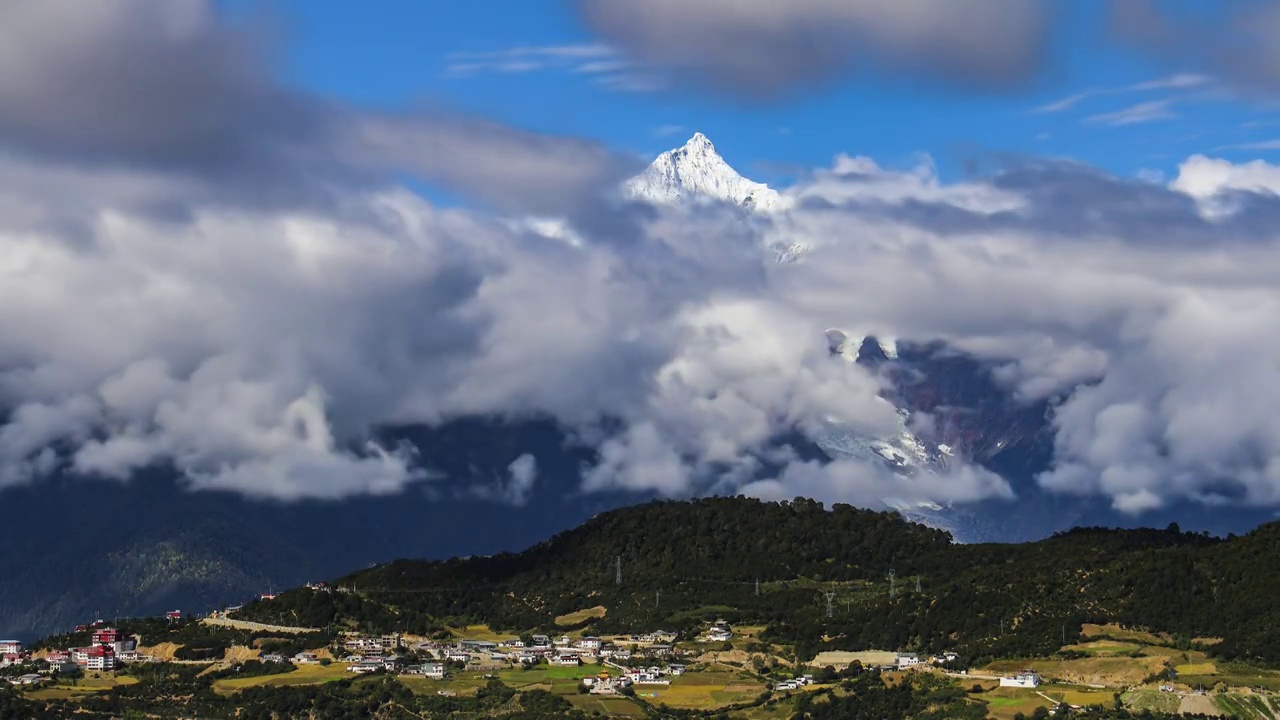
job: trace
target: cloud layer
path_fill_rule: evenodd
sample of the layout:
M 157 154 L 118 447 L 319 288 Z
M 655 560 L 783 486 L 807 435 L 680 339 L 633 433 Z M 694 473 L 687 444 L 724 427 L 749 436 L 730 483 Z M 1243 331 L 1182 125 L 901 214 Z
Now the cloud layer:
M 844 155 L 791 188 L 792 210 L 761 218 L 723 207 L 642 207 L 623 202 L 613 190 L 631 168 L 606 148 L 457 116 L 371 114 L 289 91 L 245 58 L 260 31 L 226 26 L 204 2 L 113 2 L 63 28 L 63 14 L 14 4 L 0 12 L 12 63 L 35 74 L 0 73 L 0 485 L 33 482 L 61 469 L 120 480 L 153 463 L 172 464 L 194 485 L 283 499 L 394 492 L 430 480 L 431 458 L 371 442 L 380 426 L 483 414 L 553 417 L 600 458 L 585 474 L 585 487 L 678 495 L 743 491 L 770 497 L 804 494 L 865 504 L 971 501 L 1014 493 L 1003 479 L 963 463 L 950 475 L 901 479 L 882 467 L 845 460 L 822 465 L 777 448 L 776 438 L 831 425 L 870 435 L 896 432 L 899 420 L 871 371 L 828 358 L 825 331 L 945 341 L 1001 365 L 1000 376 L 1026 399 L 1067 395 L 1055 414 L 1057 465 L 1039 481 L 1053 491 L 1105 495 L 1121 510 L 1137 512 L 1179 499 L 1280 506 L 1280 343 L 1274 331 L 1280 295 L 1278 167 L 1191 157 L 1171 187 L 1121 179 L 1083 165 L 1025 159 L 985 178 L 944 184 L 928 164 L 900 172 Z M 1006 62 L 1034 57 L 1040 16 L 1034 4 L 1009 3 L 998 19 L 924 1 L 904 4 L 834 3 L 750 4 L 714 43 L 758 38 L 783 58 L 815 22 L 833 30 L 768 77 L 752 78 L 750 60 L 724 55 L 699 71 L 729 87 L 765 94 L 853 62 L 935 74 L 954 53 L 973 56 L 955 69 L 967 79 L 1004 84 Z M 590 19 L 639 54 L 654 51 L 672 4 L 583 4 Z M 128 46 L 103 72 L 133 78 L 117 92 L 100 76 L 101 128 L 70 93 L 98 47 Z M 476 492 L 519 505 L 539 486 L 537 460 L 513 462 L 503 486 Z M 478 200 L 477 209 L 441 209 L 396 181 L 402 172 Z M 29 109 L 53 87 L 70 116 L 44 127 Z M 707 28 L 727 6 L 705 0 L 685 6 L 686 28 Z M 202 112 L 164 114 L 155 106 L 200 93 Z M 929 50 L 948 17 L 967 30 Z M 875 30 L 864 57 L 835 51 Z M 783 249 L 803 249 L 800 262 L 774 262 Z M 173 75 L 149 79 L 147 67 L 167 63 Z
M 731 92 L 753 98 L 772 97 L 853 70 L 883 72 L 988 89 L 1001 89 L 1024 84 L 1036 76 L 1044 59 L 1050 4 L 1037 0 L 991 0 L 957 3 L 946 0 L 789 0 L 651 0 L 641 3 L 622 3 L 605 0 L 577 0 L 577 6 L 584 21 L 599 34 L 645 64 L 667 69 L 678 80 L 685 74 Z

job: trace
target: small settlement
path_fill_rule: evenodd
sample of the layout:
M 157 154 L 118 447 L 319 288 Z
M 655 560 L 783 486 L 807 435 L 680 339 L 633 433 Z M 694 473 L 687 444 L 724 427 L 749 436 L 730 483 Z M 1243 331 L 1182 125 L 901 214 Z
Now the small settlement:
M 566 635 L 555 637 L 540 634 L 497 642 L 465 637 L 450 641 L 426 641 L 409 644 L 399 635 L 349 635 L 343 641 L 342 648 L 347 654 L 339 659 L 351 673 L 390 672 L 444 680 L 454 671 L 500 669 L 508 667 L 530 667 L 543 663 L 556 667 L 577 667 L 587 664 L 601 665 L 601 673 L 584 677 L 583 683 L 593 694 L 611 694 L 633 684 L 669 684 L 669 678 L 684 674 L 685 666 L 675 660 L 676 633 L 663 630 L 607 639 L 593 636 L 573 637 Z M 319 663 L 315 653 L 301 653 L 294 657 L 262 656 L 263 662 Z
M 112 671 L 126 663 L 154 661 L 152 657 L 139 654 L 137 650 L 138 639 L 132 636 L 124 637 L 115 629 L 98 620 L 91 624 L 78 626 L 77 632 L 90 632 L 89 645 L 47 650 L 34 654 L 18 640 L 0 640 L 0 668 L 19 667 L 30 669 L 31 673 L 7 678 L 10 683 L 16 685 L 36 685 L 54 675 L 68 675 L 83 671 Z

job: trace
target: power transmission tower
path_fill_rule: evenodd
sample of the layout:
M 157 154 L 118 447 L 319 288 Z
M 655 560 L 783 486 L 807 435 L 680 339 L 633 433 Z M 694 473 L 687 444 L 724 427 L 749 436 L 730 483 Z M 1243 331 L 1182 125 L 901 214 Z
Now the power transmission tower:
M 619 587 L 622 583 L 622 574 L 621 557 L 617 555 L 615 566 L 616 570 L 615 575 L 615 582 Z
M 833 600 L 836 594 L 836 591 L 825 591 L 824 595 L 826 599 L 826 611 L 828 619 L 833 617 Z
M 656 593 L 655 603 L 655 607 L 659 607 L 660 606 L 660 602 L 661 592 L 659 589 Z
M 891 600 L 895 595 L 896 581 L 896 574 L 894 569 L 890 568 L 888 575 L 890 583 L 890 596 Z
M 918 574 L 915 578 L 915 591 L 918 595 L 921 591 L 921 580 Z
M 755 596 L 759 598 L 760 592 L 760 587 L 759 580 L 760 579 L 756 578 L 755 583 Z

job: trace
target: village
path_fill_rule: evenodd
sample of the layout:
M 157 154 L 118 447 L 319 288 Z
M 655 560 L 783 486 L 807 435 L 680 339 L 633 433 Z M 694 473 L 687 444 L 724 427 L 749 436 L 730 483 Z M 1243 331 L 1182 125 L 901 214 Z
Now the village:
M 1043 707 L 1095 705 L 1123 697 L 1126 705 L 1198 712 L 1248 695 L 1249 690 L 1218 687 L 1211 697 L 1215 668 L 1197 650 L 1175 655 L 1166 638 L 1109 627 L 1086 626 L 1087 642 L 1065 648 L 1062 657 L 1003 660 L 972 666 L 954 652 L 823 651 L 808 661 L 788 660 L 788 649 L 761 641 L 763 626 L 737 627 L 720 618 L 686 633 L 660 629 L 631 634 L 597 635 L 584 628 L 560 633 L 499 634 L 482 625 L 450 628 L 446 637 L 362 633 L 350 630 L 322 635 L 318 629 L 263 626 L 229 617 L 226 611 L 195 619 L 176 611 L 148 621 L 154 629 L 217 635 L 237 632 L 250 641 L 255 634 L 277 644 L 291 632 L 302 651 L 277 652 L 252 642 L 200 659 L 183 659 L 138 634 L 99 620 L 75 628 L 66 647 L 53 647 L 47 642 L 29 648 L 17 640 L 0 641 L 0 677 L 24 693 L 64 692 L 79 679 L 98 690 L 133 682 L 131 664 L 185 663 L 225 674 L 212 684 L 215 692 L 230 695 L 248 687 L 320 683 L 376 675 L 395 677 L 415 692 L 447 696 L 471 695 L 487 683 L 500 682 L 514 688 L 547 688 L 579 707 L 625 716 L 645 702 L 693 709 L 751 704 L 764 694 L 781 703 L 788 696 L 834 688 L 864 670 L 878 670 L 887 682 L 921 673 L 953 679 L 971 698 L 988 702 L 993 718 L 1010 718 Z M 1164 668 L 1160 681 L 1148 680 Z M 119 627 L 139 627 L 134 620 Z M 1260 675 L 1255 685 L 1270 681 Z M 237 677 L 243 667 L 253 670 Z

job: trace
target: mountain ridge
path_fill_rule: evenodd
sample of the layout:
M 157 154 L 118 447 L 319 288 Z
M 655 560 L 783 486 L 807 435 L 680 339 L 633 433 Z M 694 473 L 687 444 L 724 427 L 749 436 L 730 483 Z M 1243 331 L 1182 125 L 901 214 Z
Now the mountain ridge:
M 782 195 L 765 184 L 752 181 L 742 176 L 723 159 L 706 136 L 698 131 L 683 146 L 663 152 L 641 173 L 624 184 L 624 193 L 628 198 L 659 204 L 675 204 L 683 202 L 726 202 L 756 212 L 771 212 L 784 209 L 785 203 Z
M 484 624 L 508 631 L 557 631 L 555 618 L 600 604 L 608 609 L 602 617 L 586 620 L 586 630 L 608 635 L 663 628 L 689 632 L 714 619 L 766 627 L 762 639 L 795 646 L 803 658 L 827 650 L 914 648 L 926 653 L 957 649 L 970 659 L 1052 654 L 1062 645 L 1064 633 L 1087 624 L 1119 623 L 1189 637 L 1221 637 L 1214 652 L 1223 657 L 1280 661 L 1280 609 L 1270 602 L 1269 573 L 1280 569 L 1276 546 L 1280 523 L 1267 524 L 1246 535 L 1224 539 L 1169 528 L 1124 530 L 1080 527 L 1030 544 L 957 545 L 945 532 L 907 521 L 896 514 L 806 500 L 767 502 L 738 496 L 684 501 L 658 501 L 607 512 L 521 552 L 441 561 L 398 560 L 335 579 L 333 585 L 356 589 L 345 594 L 301 589 L 245 606 L 236 617 L 281 625 L 289 618 L 315 628 L 350 622 L 370 632 L 395 630 L 427 635 L 448 625 Z M 829 617 L 822 596 L 835 592 L 844 611 Z M 1005 622 L 1018 632 L 1004 633 Z

